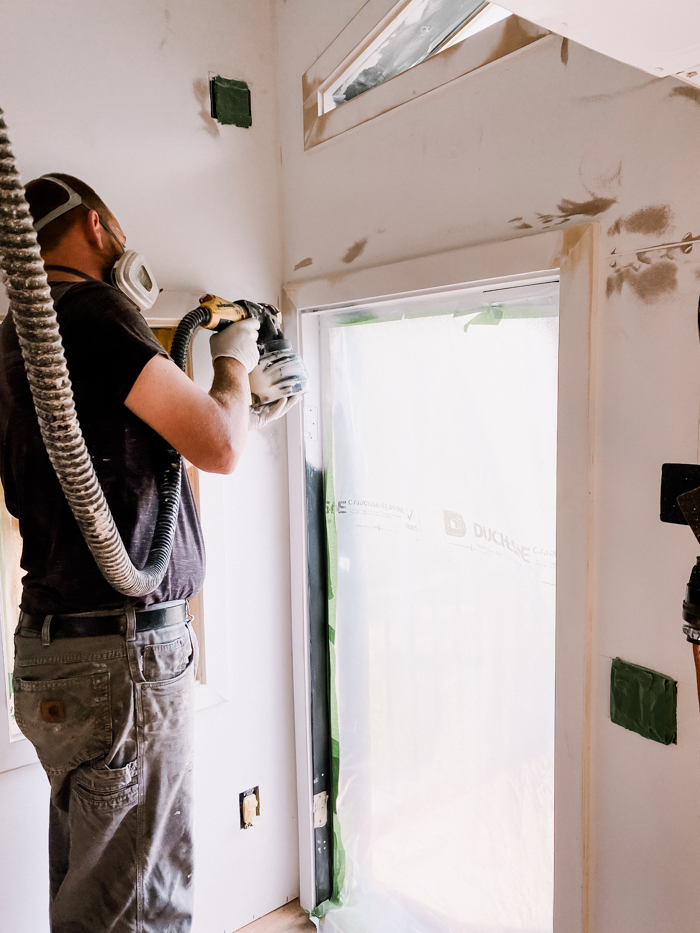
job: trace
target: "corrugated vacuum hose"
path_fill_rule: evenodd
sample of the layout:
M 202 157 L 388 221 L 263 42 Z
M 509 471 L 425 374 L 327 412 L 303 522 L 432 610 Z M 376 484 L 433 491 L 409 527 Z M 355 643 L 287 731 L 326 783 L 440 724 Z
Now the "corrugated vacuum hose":
M 10 303 L 43 441 L 68 503 L 100 571 L 113 588 L 128 597 L 149 594 L 160 585 L 168 566 L 179 508 L 182 465 L 180 455 L 168 446 L 166 468 L 159 489 L 159 511 L 148 559 L 142 570 L 134 566 L 125 548 L 99 483 L 77 419 L 72 390 L 56 315 L 28 205 L 12 152 L 3 113 L 0 108 L 0 268 L 4 272 Z M 185 345 L 176 362 L 183 368 L 187 345 L 202 316 L 192 311 L 178 342 Z M 189 337 L 183 333 L 190 327 Z

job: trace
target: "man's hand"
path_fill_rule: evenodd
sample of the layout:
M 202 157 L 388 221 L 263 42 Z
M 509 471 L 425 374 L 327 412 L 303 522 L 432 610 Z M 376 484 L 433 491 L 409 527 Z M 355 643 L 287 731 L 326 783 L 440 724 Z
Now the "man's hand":
M 307 390 L 309 378 L 303 361 L 299 355 L 290 349 L 276 351 L 266 355 L 250 373 L 250 386 L 254 404 L 265 405 L 280 399 L 304 394 Z
M 273 403 L 257 408 L 250 408 L 249 425 L 249 430 L 255 430 L 263 427 L 287 414 L 294 404 L 300 400 L 302 395 L 298 394 L 290 397 L 280 399 Z
M 261 322 L 254 318 L 247 318 L 229 325 L 220 332 L 212 334 L 210 341 L 210 348 L 213 360 L 223 357 L 237 359 L 245 368 L 248 374 L 258 365 L 259 353 L 257 342 L 257 338 Z

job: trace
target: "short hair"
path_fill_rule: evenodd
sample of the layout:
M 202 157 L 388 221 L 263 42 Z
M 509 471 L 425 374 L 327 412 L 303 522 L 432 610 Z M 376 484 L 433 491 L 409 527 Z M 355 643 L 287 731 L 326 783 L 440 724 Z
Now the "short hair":
M 39 245 L 42 250 L 50 250 L 56 247 L 64 236 L 77 220 L 81 212 L 95 210 L 103 222 L 108 221 L 113 215 L 102 200 L 90 186 L 76 177 L 63 173 L 53 172 L 48 174 L 62 181 L 82 197 L 83 203 L 61 215 L 41 229 L 37 235 Z M 38 222 L 56 208 L 68 201 L 69 195 L 63 187 L 44 177 L 40 177 L 29 182 L 25 189 L 27 199 L 34 222 Z

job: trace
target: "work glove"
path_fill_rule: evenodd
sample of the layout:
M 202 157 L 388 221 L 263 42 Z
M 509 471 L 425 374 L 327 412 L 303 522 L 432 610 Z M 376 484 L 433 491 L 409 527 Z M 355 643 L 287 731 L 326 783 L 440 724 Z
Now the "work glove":
M 308 387 L 308 374 L 300 356 L 290 349 L 273 351 L 263 357 L 249 375 L 251 392 L 254 406 L 265 405 L 292 396 L 305 394 Z
M 215 360 L 220 357 L 228 357 L 238 360 L 246 369 L 249 374 L 256 368 L 259 360 L 259 352 L 257 344 L 257 340 L 260 323 L 256 318 L 247 318 L 229 325 L 221 331 L 212 335 L 210 339 L 211 358 Z
M 255 408 L 250 409 L 249 429 L 258 429 L 282 417 L 297 403 L 308 388 L 308 374 L 301 357 L 289 350 L 279 350 L 264 356 L 250 375 L 250 386 Z

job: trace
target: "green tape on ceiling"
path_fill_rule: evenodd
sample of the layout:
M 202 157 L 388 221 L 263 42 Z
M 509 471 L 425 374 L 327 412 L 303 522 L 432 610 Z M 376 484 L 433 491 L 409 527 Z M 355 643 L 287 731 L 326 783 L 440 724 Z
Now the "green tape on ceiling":
M 677 732 L 676 704 L 677 685 L 673 679 L 648 669 L 616 659 L 612 661 L 610 699 L 610 715 L 613 722 L 646 738 L 668 745 L 675 743 Z
M 218 123 L 225 125 L 233 125 L 246 128 L 252 126 L 251 102 L 250 89 L 245 82 L 217 76 L 210 81 L 211 108 L 211 115 Z

